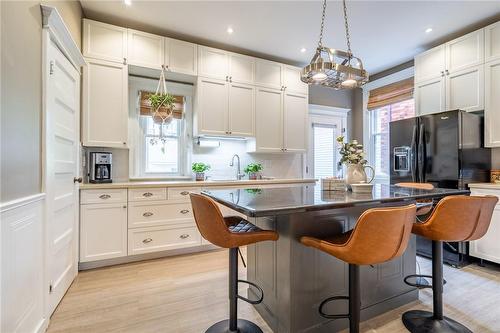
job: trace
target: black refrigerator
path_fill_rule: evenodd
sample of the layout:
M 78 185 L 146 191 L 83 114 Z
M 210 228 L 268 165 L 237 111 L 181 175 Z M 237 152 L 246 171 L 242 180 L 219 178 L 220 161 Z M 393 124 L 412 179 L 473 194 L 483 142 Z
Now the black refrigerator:
M 467 189 L 469 183 L 476 182 L 489 182 L 489 172 L 491 168 L 491 154 L 490 149 L 484 147 L 484 119 L 482 114 L 469 113 L 458 110 L 454 110 L 436 114 L 428 115 L 396 121 L 390 123 L 390 181 L 392 185 L 401 182 L 419 182 L 432 183 L 435 187 Z M 444 243 L 444 262 L 454 266 L 461 266 L 466 263 L 468 252 L 468 244 L 464 242 Z M 417 254 L 424 256 L 431 257 L 431 242 L 421 237 L 417 237 Z

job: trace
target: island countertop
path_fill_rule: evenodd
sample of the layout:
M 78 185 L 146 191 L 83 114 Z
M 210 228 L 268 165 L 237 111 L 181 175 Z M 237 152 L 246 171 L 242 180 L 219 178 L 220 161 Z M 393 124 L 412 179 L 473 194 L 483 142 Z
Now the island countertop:
M 461 195 L 470 194 L 468 190 L 434 188 L 433 190 L 416 189 L 401 187 L 393 185 L 375 184 L 372 193 L 355 193 L 348 191 L 322 191 L 320 185 L 311 184 L 294 187 L 254 189 L 250 188 L 242 189 L 209 189 L 202 192 L 216 201 L 239 212 L 251 217 L 265 216 L 319 210 L 352 207 L 365 204 L 411 201 L 418 199 L 440 198 L 451 195 Z

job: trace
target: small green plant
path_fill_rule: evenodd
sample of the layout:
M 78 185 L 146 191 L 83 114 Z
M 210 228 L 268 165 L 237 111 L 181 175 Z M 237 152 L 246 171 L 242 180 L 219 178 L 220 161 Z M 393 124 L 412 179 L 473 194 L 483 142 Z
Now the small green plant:
M 341 158 L 339 162 L 339 166 L 343 164 L 359 164 L 363 165 L 367 163 L 367 161 L 364 156 L 363 145 L 358 143 L 357 140 L 353 140 L 351 143 L 347 142 L 344 142 L 344 136 L 337 137 L 337 141 L 340 147 L 340 152 Z
M 211 166 L 207 164 L 200 162 L 196 162 L 192 164 L 192 171 L 196 173 L 203 173 L 206 171 L 210 170 Z
M 148 96 L 153 112 L 157 110 L 159 107 L 174 108 L 175 98 L 172 94 L 167 93 L 163 94 L 153 94 L 153 93 Z
M 262 193 L 262 189 L 245 189 L 246 192 L 253 195 L 261 194 Z
M 251 163 L 245 167 L 244 172 L 247 174 L 253 173 L 257 173 L 263 170 L 263 166 L 261 164 Z

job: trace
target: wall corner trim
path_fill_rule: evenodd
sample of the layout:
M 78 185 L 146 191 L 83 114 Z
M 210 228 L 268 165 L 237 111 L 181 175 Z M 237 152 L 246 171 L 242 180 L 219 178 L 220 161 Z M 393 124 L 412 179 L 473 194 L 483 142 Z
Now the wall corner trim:
M 86 65 L 85 60 L 80 50 L 71 35 L 62 18 L 56 8 L 41 4 L 42 16 L 43 20 L 42 23 L 44 29 L 48 29 L 52 39 L 70 61 L 76 69 L 80 72 L 80 67 Z
M 19 208 L 45 199 L 45 193 L 39 193 L 32 195 L 28 196 L 17 199 L 11 201 L 0 203 L 0 213 L 5 213 L 5 212 Z

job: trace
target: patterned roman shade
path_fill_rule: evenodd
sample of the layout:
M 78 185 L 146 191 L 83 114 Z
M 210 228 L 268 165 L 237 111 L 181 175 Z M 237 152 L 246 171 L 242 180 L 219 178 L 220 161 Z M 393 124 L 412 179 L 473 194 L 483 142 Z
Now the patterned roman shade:
M 140 91 L 140 100 L 139 104 L 140 110 L 140 116 L 151 116 L 152 114 L 151 106 L 148 97 L 154 92 L 144 91 Z M 173 119 L 182 119 L 183 115 L 184 103 L 184 96 L 174 95 L 175 99 L 175 104 L 173 112 Z
M 414 82 L 414 78 L 413 77 L 397 82 L 378 88 L 374 89 L 369 92 L 368 110 L 372 110 L 388 105 L 396 103 L 413 98 Z

